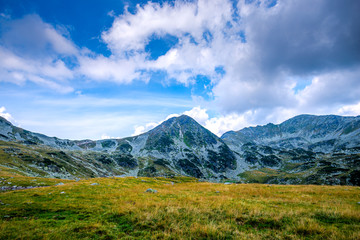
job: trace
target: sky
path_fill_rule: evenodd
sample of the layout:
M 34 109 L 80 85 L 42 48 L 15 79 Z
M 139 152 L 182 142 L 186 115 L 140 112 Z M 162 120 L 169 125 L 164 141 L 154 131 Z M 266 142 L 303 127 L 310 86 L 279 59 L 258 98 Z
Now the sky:
M 245 127 L 281 122 L 298 114 L 333 114 L 351 116 L 360 116 L 360 0 L 200 0 L 196 1 L 184 0 L 164 1 L 96 0 L 0 0 L 0 115 L 18 126 L 28 130 L 67 139 L 96 139 L 117 138 L 140 134 L 153 128 L 168 118 L 186 113 L 218 136 L 229 130 L 239 130 Z

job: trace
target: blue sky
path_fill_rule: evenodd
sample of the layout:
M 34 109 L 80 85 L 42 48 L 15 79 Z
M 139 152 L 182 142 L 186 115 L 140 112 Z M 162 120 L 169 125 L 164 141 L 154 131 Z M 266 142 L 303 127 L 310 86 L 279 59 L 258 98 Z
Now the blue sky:
M 359 17 L 360 3 L 356 0 L 338 1 L 334 0 L 296 1 L 256 0 L 142 1 L 109 0 L 95 1 L 0 0 L 0 116 L 4 116 L 15 124 L 29 130 L 63 138 L 78 139 L 98 139 L 112 137 L 123 137 L 139 134 L 152 128 L 167 118 L 181 114 L 188 114 L 217 135 L 248 126 L 271 122 L 278 123 L 300 113 L 354 115 L 360 115 L 360 21 Z

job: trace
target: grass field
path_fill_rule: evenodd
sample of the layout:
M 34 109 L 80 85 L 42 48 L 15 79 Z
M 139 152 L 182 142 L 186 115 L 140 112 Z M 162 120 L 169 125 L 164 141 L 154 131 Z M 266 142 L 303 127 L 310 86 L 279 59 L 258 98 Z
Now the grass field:
M 33 180 L 52 186 L 21 190 L 0 192 L 0 239 L 355 239 L 360 239 L 360 188 L 347 186 L 307 186 L 244 184 L 233 184 L 229 185 L 204 182 L 191 178 L 98 178 L 76 181 L 64 181 L 57 179 L 45 179 L 24 177 L 1 170 L 0 175 L 3 182 L 16 181 L 18 185 L 28 186 Z M 148 188 L 156 189 L 157 193 L 145 192 Z M 53 185 L 62 181 L 64 185 Z

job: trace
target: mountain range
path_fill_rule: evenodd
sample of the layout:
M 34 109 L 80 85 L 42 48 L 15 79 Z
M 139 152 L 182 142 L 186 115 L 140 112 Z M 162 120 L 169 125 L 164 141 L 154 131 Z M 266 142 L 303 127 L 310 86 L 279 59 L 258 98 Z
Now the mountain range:
M 355 117 L 300 115 L 290 119 L 278 125 L 270 123 L 264 126 L 250 127 L 237 131 L 226 132 L 220 138 L 186 115 L 167 120 L 150 131 L 137 136 L 118 139 L 94 140 L 66 140 L 31 132 L 15 126 L 5 119 L 0 117 L 0 170 L 9 169 L 23 175 L 74 179 L 75 178 L 123 176 L 146 176 L 151 177 L 184 175 L 212 181 L 254 182 L 280 184 L 329 184 L 360 185 L 360 116 Z

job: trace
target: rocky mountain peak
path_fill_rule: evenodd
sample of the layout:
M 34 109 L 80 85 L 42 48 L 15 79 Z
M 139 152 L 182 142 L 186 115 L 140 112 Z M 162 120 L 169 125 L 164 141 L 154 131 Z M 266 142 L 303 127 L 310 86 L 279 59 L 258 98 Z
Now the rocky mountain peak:
M 167 151 L 167 148 L 173 145 L 177 141 L 183 142 L 188 148 L 197 148 L 203 146 L 215 144 L 220 141 L 223 142 L 217 136 L 206 129 L 189 116 L 185 115 L 181 115 L 181 116 L 168 119 L 158 126 L 146 133 L 148 135 L 147 144 L 146 142 L 147 148 L 153 149 L 157 149 L 161 151 Z

